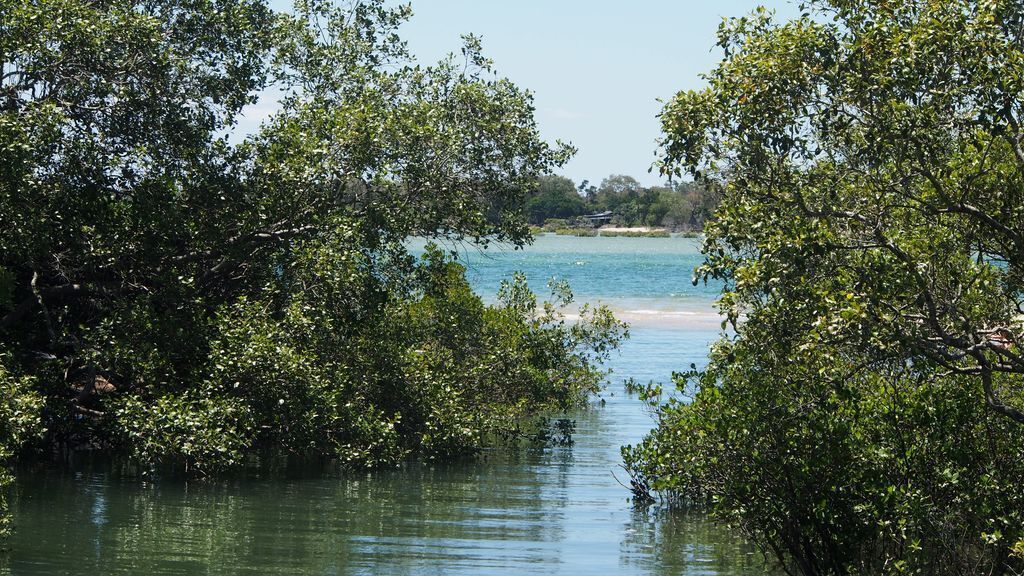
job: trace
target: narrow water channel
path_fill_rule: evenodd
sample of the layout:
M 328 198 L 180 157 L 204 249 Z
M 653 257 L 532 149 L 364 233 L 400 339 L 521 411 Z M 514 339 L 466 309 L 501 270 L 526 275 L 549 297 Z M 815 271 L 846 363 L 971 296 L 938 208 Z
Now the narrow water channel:
M 470 278 L 483 296 L 492 297 L 501 278 L 522 269 L 539 290 L 552 274 L 571 281 L 581 301 L 605 301 L 633 324 L 632 337 L 613 361 L 614 376 L 606 392 L 588 409 L 573 415 L 577 428 L 574 446 L 513 452 L 496 451 L 474 461 L 451 465 L 408 464 L 400 469 L 361 474 L 204 482 L 164 481 L 148 484 L 93 469 L 21 474 L 16 487 L 15 516 L 17 527 L 5 568 L 15 575 L 99 574 L 188 575 L 282 574 L 309 575 L 374 574 L 630 574 L 741 575 L 763 573 L 761 558 L 729 531 L 701 517 L 633 506 L 621 481 L 619 446 L 636 441 L 652 426 L 652 418 L 638 401 L 623 394 L 622 378 L 667 380 L 673 371 L 704 362 L 707 344 L 717 336 L 718 326 L 710 307 L 714 287 L 692 287 L 689 276 L 698 259 L 695 241 L 683 239 L 567 238 L 548 236 L 524 251 L 466 254 Z

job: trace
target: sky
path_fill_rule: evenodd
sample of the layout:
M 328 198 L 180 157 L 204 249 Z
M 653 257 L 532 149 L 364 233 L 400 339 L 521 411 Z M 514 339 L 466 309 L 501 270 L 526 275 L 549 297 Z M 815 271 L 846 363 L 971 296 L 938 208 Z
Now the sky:
M 499 74 L 534 92 L 537 120 L 544 139 L 570 141 L 580 151 L 560 172 L 579 184 L 584 178 L 596 185 L 609 174 L 629 174 L 646 186 L 661 183 L 663 179 L 651 169 L 661 129 L 657 117 L 662 105 L 658 101 L 668 99 L 681 90 L 703 87 L 702 73 L 712 70 L 722 54 L 715 48 L 717 29 L 723 17 L 744 16 L 760 4 L 775 9 L 780 17 L 796 14 L 795 4 L 779 0 L 412 0 L 413 17 L 402 32 L 413 53 L 423 61 L 433 61 L 461 47 L 460 35 L 470 32 L 482 37 L 484 54 L 493 60 Z
M 432 0 L 411 0 L 414 17 L 399 31 L 420 63 L 432 63 L 461 48 L 461 34 L 473 33 L 482 38 L 484 54 L 493 60 L 497 73 L 534 92 L 537 119 L 543 139 L 553 142 L 558 138 L 579 148 L 576 156 L 558 172 L 580 183 L 585 178 L 595 185 L 611 174 L 627 174 L 648 186 L 664 181 L 652 168 L 660 130 L 657 117 L 661 104 L 679 91 L 703 86 L 702 73 L 712 70 L 722 54 L 714 47 L 717 29 L 723 17 L 743 16 L 761 4 L 775 10 L 781 18 L 796 15 L 796 5 L 790 0 Z M 250 111 L 252 123 L 268 111 L 266 105 Z

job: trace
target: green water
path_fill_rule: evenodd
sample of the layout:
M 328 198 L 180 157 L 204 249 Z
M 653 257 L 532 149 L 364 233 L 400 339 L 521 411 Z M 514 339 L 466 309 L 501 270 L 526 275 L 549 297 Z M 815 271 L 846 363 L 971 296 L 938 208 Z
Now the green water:
M 729 531 L 701 517 L 632 507 L 627 490 L 620 486 L 619 445 L 637 441 L 653 424 L 649 414 L 614 381 L 590 409 L 572 415 L 577 423 L 576 445 L 544 450 L 490 453 L 476 461 L 440 466 L 411 463 L 397 470 L 335 476 L 286 474 L 269 478 L 197 483 L 171 480 L 149 483 L 119 478 L 98 465 L 65 471 L 29 470 L 19 476 L 14 503 L 17 527 L 10 554 L 0 562 L 0 569 L 16 575 L 57 574 L 194 574 L 198 575 L 271 574 L 324 575 L 347 574 L 638 574 L 739 575 L 763 573 L 762 561 Z M 526 272 L 534 286 L 542 287 L 551 274 L 569 278 L 582 300 L 605 302 L 633 321 L 633 336 L 613 362 L 616 378 L 667 379 L 673 371 L 702 361 L 719 327 L 710 307 L 714 289 L 689 284 L 691 269 L 699 260 L 696 241 L 684 239 L 581 238 L 542 237 L 528 250 L 464 253 L 471 278 L 484 298 L 492 298 L 498 282 L 515 268 Z

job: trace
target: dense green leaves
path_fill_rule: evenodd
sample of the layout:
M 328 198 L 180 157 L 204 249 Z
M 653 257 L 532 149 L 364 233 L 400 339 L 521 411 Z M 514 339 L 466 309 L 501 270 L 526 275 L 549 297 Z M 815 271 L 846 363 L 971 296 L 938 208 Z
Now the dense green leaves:
M 30 377 L 14 377 L 5 366 L 9 359 L 0 349 L 0 539 L 5 538 L 9 531 L 10 518 L 7 514 L 7 500 L 6 487 L 12 478 L 7 468 L 18 449 L 25 444 L 37 439 L 42 431 L 42 414 L 43 400 Z
M 148 470 L 168 464 L 206 475 L 264 454 L 336 459 L 352 466 L 392 465 L 412 451 L 440 458 L 470 453 L 499 437 L 522 435 L 522 419 L 544 409 L 567 409 L 593 390 L 602 376 L 595 363 L 623 330 L 603 309 L 578 325 L 562 324 L 554 310 L 527 310 L 517 302 L 487 306 L 470 291 L 460 268 L 434 249 L 420 262 L 407 253 L 405 241 L 412 236 L 521 245 L 529 240 L 523 201 L 539 177 L 565 161 L 572 149 L 539 139 L 530 94 L 494 74 L 475 37 L 466 37 L 463 52 L 430 67 L 415 64 L 396 32 L 410 11 L 378 0 L 344 2 L 298 1 L 292 11 L 276 13 L 260 0 L 110 2 L 0 0 L 0 334 L 3 428 L 0 432 L 0 459 L 6 465 L 17 452 L 60 445 L 126 454 Z M 254 135 L 231 134 L 239 114 L 261 95 L 280 96 L 279 105 Z
M 660 406 L 658 428 L 641 443 L 623 450 L 638 495 L 661 494 L 676 505 L 706 507 L 738 527 L 776 563 L 790 572 L 808 574 L 855 573 L 978 573 L 1015 562 L 1007 557 L 1009 548 L 1022 537 L 1024 488 L 1019 481 L 1024 443 L 1016 424 L 967 399 L 978 387 L 968 377 L 921 373 L 910 375 L 900 365 L 863 367 L 854 358 L 800 355 L 777 325 L 746 329 L 740 341 L 720 344 L 713 353 L 711 370 L 681 382 L 691 399 Z M 770 345 L 756 344 L 755 336 Z
M 566 219 L 582 215 L 587 212 L 587 207 L 582 196 L 578 193 L 575 184 L 568 178 L 557 176 L 546 176 L 539 180 L 536 192 L 530 195 L 526 207 L 527 213 L 531 224 L 540 225 L 548 219 Z
M 778 24 L 764 11 L 723 24 L 719 37 L 726 58 L 708 77 L 707 89 L 679 94 L 663 111 L 665 173 L 690 172 L 725 195 L 715 220 L 707 227 L 706 262 L 698 273 L 727 283 L 720 304 L 736 333 L 718 345 L 707 373 L 697 378 L 693 404 L 665 406 L 662 425 L 646 444 L 630 452 L 639 487 L 666 490 L 687 499 L 712 502 L 718 512 L 741 525 L 790 571 L 804 573 L 998 573 L 1021 568 L 1009 551 L 1022 536 L 1019 460 L 1024 440 L 1021 271 L 1024 266 L 1024 155 L 1020 150 L 1024 50 L 1020 4 L 1013 2 L 808 2 L 803 17 Z

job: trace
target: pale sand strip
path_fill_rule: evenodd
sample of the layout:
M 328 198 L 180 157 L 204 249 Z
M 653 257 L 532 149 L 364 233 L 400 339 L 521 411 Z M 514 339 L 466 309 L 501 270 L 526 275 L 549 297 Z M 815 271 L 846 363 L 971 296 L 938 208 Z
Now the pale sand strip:
M 664 310 L 646 309 L 623 309 L 618 307 L 613 303 L 608 304 L 616 318 L 627 323 L 633 328 L 654 328 L 680 330 L 720 330 L 723 318 L 713 309 Z M 567 320 L 574 321 L 579 319 L 578 309 L 574 306 L 563 311 Z
M 666 231 L 666 229 L 658 227 L 659 228 L 645 226 L 637 227 L 617 227 L 605 226 L 597 229 L 600 232 L 613 232 L 617 233 L 628 232 L 637 232 Z

